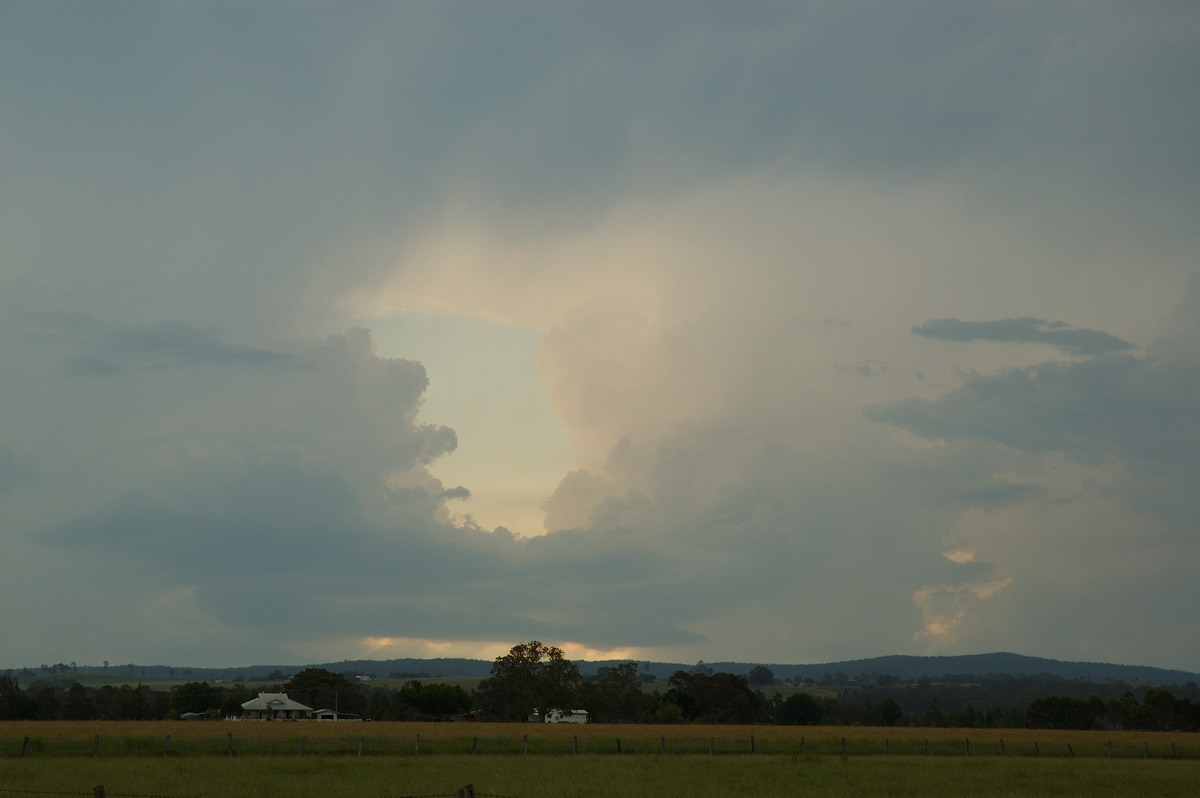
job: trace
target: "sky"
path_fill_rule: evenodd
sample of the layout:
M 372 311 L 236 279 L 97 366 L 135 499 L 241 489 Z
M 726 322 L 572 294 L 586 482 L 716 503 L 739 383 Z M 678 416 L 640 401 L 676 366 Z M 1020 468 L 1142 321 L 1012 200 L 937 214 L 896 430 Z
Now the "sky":
M 59 662 L 219 665 L 456 656 L 490 659 L 534 638 L 585 659 L 810 663 L 895 654 L 1012 653 L 1200 671 L 1200 46 L 1200 9 L 1192 2 L 456 2 L 109 2 L 0 0 L 0 605 L 0 667 Z

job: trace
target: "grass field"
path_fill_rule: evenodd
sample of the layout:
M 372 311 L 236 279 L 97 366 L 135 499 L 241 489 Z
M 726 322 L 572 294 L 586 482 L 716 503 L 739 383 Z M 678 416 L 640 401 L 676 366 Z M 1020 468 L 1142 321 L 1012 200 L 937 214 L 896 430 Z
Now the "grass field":
M 1200 734 L 817 727 L 652 726 L 374 723 L 368 724 L 169 722 L 9 722 L 0 725 L 0 798 L 54 794 L 90 796 L 93 785 L 104 784 L 110 796 L 161 796 L 165 798 L 236 798 L 282 794 L 292 798 L 355 798 L 451 795 L 470 782 L 479 794 L 519 798 L 693 795 L 698 796 L 1045 796 L 1193 796 L 1200 792 Z M 231 734 L 236 755 L 225 755 Z

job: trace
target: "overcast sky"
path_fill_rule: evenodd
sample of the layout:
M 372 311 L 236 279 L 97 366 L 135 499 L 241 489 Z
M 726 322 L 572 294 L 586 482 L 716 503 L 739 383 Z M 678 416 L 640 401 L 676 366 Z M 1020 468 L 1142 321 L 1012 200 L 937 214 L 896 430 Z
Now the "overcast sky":
M 530 638 L 562 646 L 573 657 L 802 663 L 882 655 L 999 652 L 1200 670 L 1200 8 L 1190 2 L 570 2 L 4 2 L 0 2 L 0 668 L 68 661 L 222 665 L 422 656 L 493 657 Z

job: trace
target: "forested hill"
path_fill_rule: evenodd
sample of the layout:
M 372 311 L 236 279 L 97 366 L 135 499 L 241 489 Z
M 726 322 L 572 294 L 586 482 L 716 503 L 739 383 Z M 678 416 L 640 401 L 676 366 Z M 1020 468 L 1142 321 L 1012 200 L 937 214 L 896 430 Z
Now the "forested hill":
M 885 674 L 909 681 L 925 677 L 934 679 L 947 674 L 992 674 L 1031 675 L 1048 674 L 1056 677 L 1094 682 L 1118 681 L 1154 685 L 1184 684 L 1190 681 L 1200 681 L 1200 673 L 1143 666 L 1064 661 L 999 652 L 984 654 L 949 656 L 920 656 L 894 655 L 865 659 L 807 665 L 768 665 L 777 679 L 786 680 L 797 677 L 821 680 L 827 675 L 841 673 L 851 680 L 865 674 Z M 725 662 L 706 663 L 713 670 L 740 673 L 747 672 L 753 665 Z
M 908 682 L 926 676 L 935 681 L 945 675 L 1048 675 L 1060 678 L 1100 683 L 1111 681 L 1147 685 L 1178 685 L 1200 681 L 1200 673 L 1143 666 L 1064 661 L 1006 653 L 951 656 L 921 656 L 895 655 L 864 659 L 812 664 L 784 664 L 753 662 L 700 662 L 711 671 L 747 675 L 756 665 L 767 665 L 778 682 L 809 679 L 820 682 L 858 680 L 860 676 L 891 676 Z M 492 661 L 457 658 L 420 659 L 407 658 L 387 660 L 355 660 L 297 665 L 259 665 L 213 668 L 179 666 L 113 665 L 104 669 L 116 673 L 143 676 L 202 679 L 256 679 L 286 677 L 304 667 L 323 667 L 335 672 L 382 678 L 435 677 L 483 677 L 489 675 Z M 639 662 L 642 672 L 665 678 L 679 670 L 693 671 L 699 663 Z M 578 665 L 585 676 L 593 675 L 602 667 L 618 664 L 623 661 L 579 661 Z M 49 667 L 65 672 L 69 670 L 67 665 Z

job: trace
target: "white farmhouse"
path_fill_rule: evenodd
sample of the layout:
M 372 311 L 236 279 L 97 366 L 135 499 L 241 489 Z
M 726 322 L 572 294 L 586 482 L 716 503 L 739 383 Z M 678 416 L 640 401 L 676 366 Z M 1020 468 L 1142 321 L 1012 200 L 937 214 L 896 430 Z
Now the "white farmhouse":
M 312 712 L 312 708 L 290 699 L 286 693 L 260 693 L 256 698 L 242 704 L 243 713 L 243 719 L 260 720 L 280 719 L 285 720 L 295 720 L 305 718 Z

